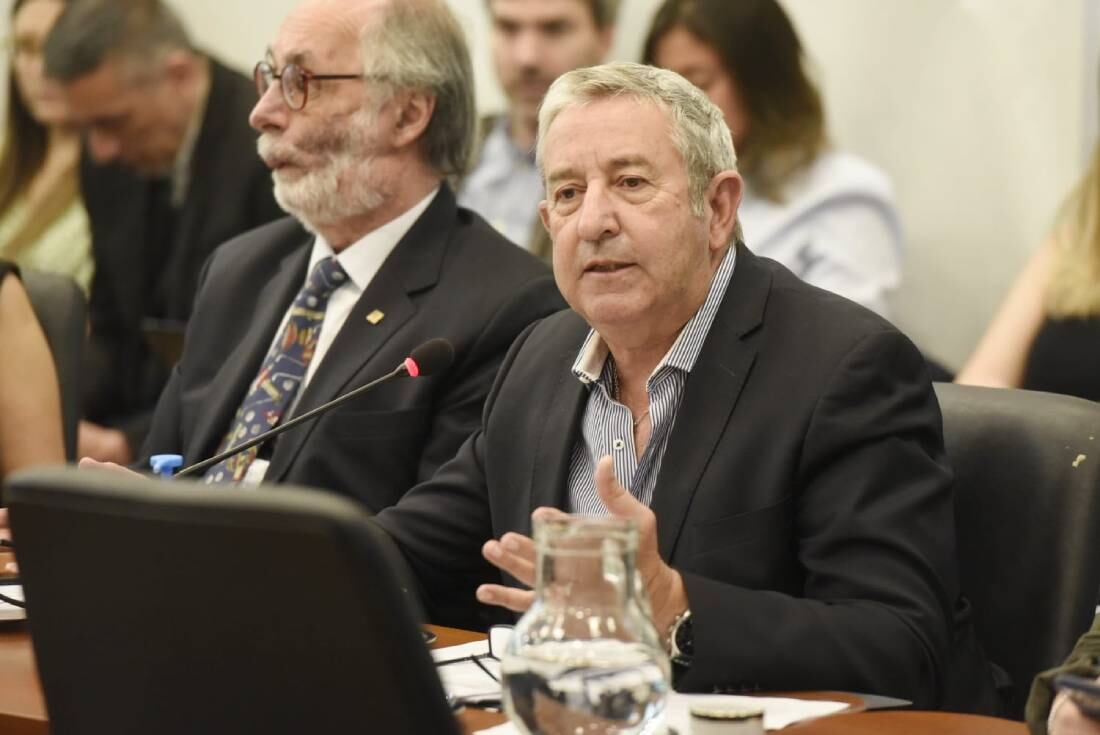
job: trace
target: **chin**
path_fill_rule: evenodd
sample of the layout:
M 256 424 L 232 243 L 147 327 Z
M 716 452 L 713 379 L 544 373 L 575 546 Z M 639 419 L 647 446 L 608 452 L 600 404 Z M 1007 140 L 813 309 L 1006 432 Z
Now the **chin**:
M 588 323 L 599 329 L 603 326 L 627 325 L 634 324 L 645 318 L 645 309 L 636 299 L 624 298 L 616 296 L 610 297 L 599 297 L 587 299 L 585 304 L 579 304 L 575 310 L 583 316 Z

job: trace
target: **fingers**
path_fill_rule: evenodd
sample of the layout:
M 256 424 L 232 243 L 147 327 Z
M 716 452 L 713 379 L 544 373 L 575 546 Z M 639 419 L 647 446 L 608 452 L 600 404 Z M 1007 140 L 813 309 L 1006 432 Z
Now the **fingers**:
M 649 509 L 632 496 L 618 481 L 614 472 L 614 462 L 612 456 L 605 456 L 598 461 L 594 476 L 597 493 L 604 505 L 611 514 L 616 517 L 637 519 L 641 514 L 647 513 Z
M 534 591 L 489 584 L 478 586 L 477 593 L 477 599 L 483 603 L 503 607 L 514 612 L 524 612 L 530 607 L 534 600 Z
M 532 520 L 535 521 L 541 520 L 545 521 L 569 519 L 571 515 L 557 508 L 543 506 L 538 508 L 532 512 Z
M 482 550 L 484 558 L 492 564 L 521 582 L 529 586 L 533 586 L 535 581 L 535 560 L 536 556 L 534 542 L 528 537 L 515 533 L 506 533 L 500 541 L 492 540 L 485 543 Z
M 142 475 L 124 466 L 111 462 L 104 462 L 98 461 L 90 457 L 83 457 L 79 462 L 79 468 L 83 470 L 99 470 L 110 471 L 130 475 L 136 477 L 142 477 Z

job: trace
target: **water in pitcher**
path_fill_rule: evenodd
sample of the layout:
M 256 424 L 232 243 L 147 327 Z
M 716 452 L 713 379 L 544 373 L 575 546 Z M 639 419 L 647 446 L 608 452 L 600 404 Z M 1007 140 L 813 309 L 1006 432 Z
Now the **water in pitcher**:
M 606 639 L 602 640 L 547 641 L 527 649 L 522 657 L 505 657 L 502 668 L 506 707 L 515 725 L 530 735 L 656 735 L 664 732 L 664 709 L 668 687 L 667 674 L 654 658 L 649 646 L 626 641 Z

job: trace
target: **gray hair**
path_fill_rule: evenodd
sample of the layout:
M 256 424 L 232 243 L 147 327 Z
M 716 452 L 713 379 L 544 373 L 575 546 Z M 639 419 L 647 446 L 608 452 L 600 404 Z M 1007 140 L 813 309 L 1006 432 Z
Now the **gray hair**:
M 441 0 L 394 0 L 383 12 L 383 18 L 365 27 L 361 39 L 364 73 L 371 78 L 382 80 L 391 92 L 401 89 L 425 90 L 435 96 L 435 109 L 424 135 L 422 143 L 428 163 L 443 176 L 458 177 L 466 173 L 472 155 L 476 125 L 473 70 L 463 30 L 451 12 Z
M 689 183 L 691 207 L 694 214 L 701 217 L 704 212 L 706 191 L 711 181 L 718 173 L 736 169 L 736 158 L 731 135 L 721 111 L 697 88 L 681 76 L 671 71 L 629 62 L 615 62 L 598 66 L 574 70 L 562 75 L 551 85 L 540 108 L 536 162 L 545 179 L 543 164 L 546 134 L 557 116 L 568 108 L 607 98 L 627 96 L 656 105 L 669 118 L 671 139 L 684 160 Z M 738 241 L 742 238 L 739 223 L 734 233 Z
M 63 82 L 69 82 L 93 72 L 110 57 L 128 61 L 128 72 L 138 76 L 167 51 L 194 49 L 186 30 L 176 14 L 161 0 L 69 0 L 48 37 L 44 49 L 46 74 Z

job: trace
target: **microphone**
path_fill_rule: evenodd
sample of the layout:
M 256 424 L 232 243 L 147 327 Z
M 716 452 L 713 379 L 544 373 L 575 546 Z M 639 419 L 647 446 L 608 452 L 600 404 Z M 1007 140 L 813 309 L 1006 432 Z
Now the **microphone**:
M 269 430 L 237 446 L 231 448 L 206 460 L 193 464 L 178 472 L 174 477 L 181 477 L 195 475 L 239 453 L 264 442 L 304 422 L 315 418 L 392 379 L 400 377 L 427 377 L 444 370 L 454 361 L 454 348 L 447 339 L 435 338 L 418 346 L 391 372 Z

